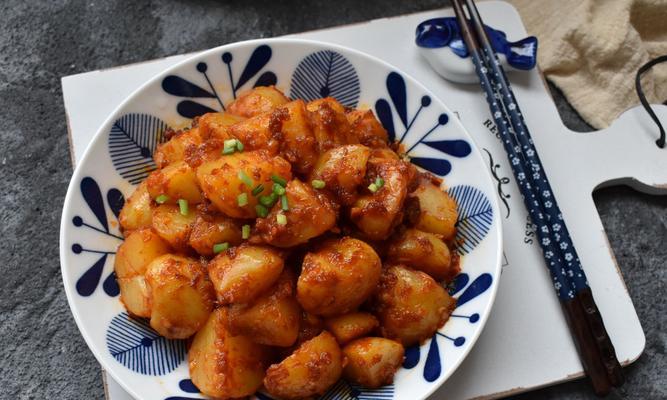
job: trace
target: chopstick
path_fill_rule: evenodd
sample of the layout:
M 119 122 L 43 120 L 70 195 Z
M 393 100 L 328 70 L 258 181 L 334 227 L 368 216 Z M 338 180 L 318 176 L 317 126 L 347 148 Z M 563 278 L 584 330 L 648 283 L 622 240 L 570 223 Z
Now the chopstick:
M 624 380 L 621 367 L 594 300 L 584 272 L 549 183 L 518 105 L 502 67 L 491 46 L 478 11 L 473 0 L 465 0 L 471 21 L 466 20 L 463 7 L 463 0 L 452 0 L 457 19 L 484 92 L 492 115 L 501 134 L 501 139 L 508 155 L 513 172 L 536 230 L 547 266 L 550 272 L 584 368 L 591 381 L 597 395 L 607 394 L 613 386 L 620 386 Z

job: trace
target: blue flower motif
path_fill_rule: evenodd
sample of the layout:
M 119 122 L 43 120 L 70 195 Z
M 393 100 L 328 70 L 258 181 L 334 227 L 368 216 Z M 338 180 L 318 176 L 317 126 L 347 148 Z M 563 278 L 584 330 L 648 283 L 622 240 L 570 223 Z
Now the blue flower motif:
M 201 62 L 196 65 L 196 70 L 203 75 L 208 88 L 203 88 L 181 77 L 174 75 L 169 75 L 162 80 L 162 90 L 172 95 L 189 99 L 179 102 L 176 110 L 182 117 L 191 118 L 215 111 L 225 110 L 224 101 L 217 92 L 211 78 L 208 74 L 208 66 L 205 62 Z M 238 79 L 235 81 L 232 66 L 235 57 L 229 52 L 222 53 L 221 60 L 227 66 L 229 86 L 232 90 L 232 95 L 235 100 L 239 90 L 261 71 L 269 62 L 272 56 L 272 48 L 267 45 L 261 45 L 256 48 L 248 59 Z M 273 85 L 277 84 L 277 77 L 272 71 L 264 71 L 256 81 L 252 87 Z M 190 99 L 215 99 L 221 108 L 217 110 Z
M 420 116 L 423 110 L 431 106 L 432 100 L 427 94 L 421 97 L 417 111 L 412 115 L 408 116 L 407 91 L 405 81 L 401 75 L 395 72 L 390 72 L 386 79 L 386 86 L 393 109 L 388 100 L 384 98 L 378 99 L 375 104 L 376 115 L 388 133 L 390 141 L 406 142 L 416 121 Z M 413 163 L 437 175 L 444 176 L 450 172 L 452 167 L 450 162 L 444 158 L 419 157 L 409 153 L 419 145 L 423 144 L 451 156 L 460 158 L 467 157 L 472 151 L 470 144 L 464 140 L 449 140 L 425 141 L 436 129 L 447 124 L 449 120 L 448 114 L 443 113 L 438 115 L 437 119 L 432 127 L 422 134 L 420 138 L 412 143 L 406 152 Z M 402 133 L 398 135 L 394 120 L 394 112 L 404 129 Z
M 125 201 L 123 195 L 118 189 L 112 188 L 106 193 L 106 206 L 97 181 L 90 177 L 85 177 L 81 180 L 80 187 L 81 195 L 97 220 L 95 225 L 78 215 L 73 216 L 72 223 L 75 227 L 88 229 L 99 234 L 123 241 L 122 237 L 112 232 L 107 219 L 106 207 L 110 208 L 113 214 L 117 219 Z M 84 253 L 101 255 L 80 277 L 76 283 L 76 289 L 78 294 L 85 297 L 90 296 L 95 292 L 102 277 L 108 256 L 115 253 L 115 247 L 111 250 L 85 247 L 78 242 L 71 245 L 72 252 L 78 255 Z M 104 292 L 111 297 L 119 296 L 120 291 L 115 278 L 115 273 L 111 272 L 105 279 L 102 285 Z

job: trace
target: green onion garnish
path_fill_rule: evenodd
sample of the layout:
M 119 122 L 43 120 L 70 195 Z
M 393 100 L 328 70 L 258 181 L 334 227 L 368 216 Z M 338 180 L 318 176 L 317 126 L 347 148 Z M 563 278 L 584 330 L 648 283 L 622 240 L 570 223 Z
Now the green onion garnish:
M 165 194 L 161 194 L 155 198 L 156 203 L 161 204 L 162 204 L 169 200 L 169 196 Z
M 274 182 L 273 189 L 273 193 L 274 193 L 280 196 L 285 194 L 285 188 L 279 184 L 275 183 Z
M 222 155 L 229 155 L 235 152 L 235 149 L 233 148 L 226 148 L 222 150 Z
M 242 226 L 242 239 L 248 239 L 250 235 L 250 225 L 246 225 L 248 224 Z
M 276 217 L 277 223 L 280 225 L 286 225 L 287 223 L 287 218 L 285 214 L 280 213 L 276 215 Z
M 252 179 L 247 175 L 245 171 L 241 170 L 238 173 L 238 178 L 247 186 L 251 188 L 254 186 L 254 183 Z
M 247 205 L 248 203 L 248 197 L 247 193 L 242 193 L 237 196 L 237 200 L 238 206 L 242 207 Z
M 384 185 L 384 180 L 382 178 L 378 177 L 377 177 L 375 181 L 375 185 L 379 188 L 378 189 L 383 187 Z
M 229 247 L 229 243 L 227 242 L 222 243 L 214 244 L 213 249 L 214 254 L 217 254 L 228 249 Z
M 236 144 L 236 148 L 239 152 L 243 152 L 244 151 L 244 147 L 243 143 L 239 140 L 237 140 Z
M 234 153 L 236 150 L 238 140 L 234 139 L 228 139 L 230 140 L 225 140 L 224 143 L 222 154 L 224 155 L 228 155 Z
M 274 193 L 269 194 L 271 195 L 265 196 L 260 196 L 259 200 L 260 204 L 266 207 L 270 208 L 274 205 L 278 198 L 278 195 Z
M 371 191 L 373 193 L 377 192 L 379 190 L 378 186 L 374 183 L 371 183 L 368 187 L 369 191 Z
M 272 181 L 282 186 L 282 187 L 286 187 L 287 183 L 287 181 L 283 178 L 279 176 L 275 175 L 272 175 L 271 178 Z
M 287 211 L 289 210 L 289 206 L 287 197 L 286 195 L 282 195 L 281 198 L 281 207 L 283 211 Z
M 311 183 L 312 187 L 316 189 L 323 189 L 325 186 L 325 182 L 321 180 L 319 180 L 315 179 L 317 180 L 312 180 Z
M 264 191 L 264 187 L 263 184 L 258 184 L 252 191 L 252 195 L 256 197 L 258 195 Z
M 255 206 L 255 207 L 257 215 L 261 218 L 265 218 L 268 214 L 268 209 L 264 206 L 260 204 L 259 204 Z
M 187 216 L 189 211 L 188 201 L 184 199 L 178 199 L 178 201 L 177 201 L 179 206 L 180 212 L 182 215 Z

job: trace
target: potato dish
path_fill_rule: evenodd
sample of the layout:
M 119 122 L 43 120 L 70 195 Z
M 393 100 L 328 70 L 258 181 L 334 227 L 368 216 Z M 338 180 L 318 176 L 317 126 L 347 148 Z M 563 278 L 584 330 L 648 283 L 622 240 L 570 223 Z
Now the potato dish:
M 399 144 L 388 142 L 388 135 L 371 111 L 346 108 L 331 97 L 313 101 L 291 100 L 274 87 L 258 87 L 240 95 L 220 113 L 209 113 L 195 119 L 189 129 L 166 132 L 167 139 L 153 155 L 158 168 L 129 197 L 118 217 L 125 240 L 118 249 L 114 266 L 123 304 L 133 318 L 146 318 L 159 334 L 172 339 L 191 339 L 188 355 L 191 379 L 203 394 L 219 399 L 242 398 L 262 389 L 278 399 L 305 399 L 321 395 L 341 378 L 372 389 L 391 383 L 404 358 L 404 347 L 416 345 L 431 337 L 448 319 L 456 303 L 443 288 L 460 272 L 455 245 L 456 202 L 440 189 L 441 180 L 412 166 Z

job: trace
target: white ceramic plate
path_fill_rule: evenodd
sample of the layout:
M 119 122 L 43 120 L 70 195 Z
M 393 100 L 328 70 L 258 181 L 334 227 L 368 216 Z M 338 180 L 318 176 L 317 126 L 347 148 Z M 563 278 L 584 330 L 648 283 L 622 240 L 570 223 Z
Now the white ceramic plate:
M 444 187 L 459 203 L 458 237 L 461 242 L 462 271 L 449 291 L 458 299 L 455 313 L 440 331 L 421 346 L 406 349 L 404 367 L 397 372 L 393 385 L 370 391 L 341 381 L 322 398 L 423 400 L 454 372 L 473 346 L 490 314 L 501 272 L 501 229 L 495 190 L 483 159 L 472 139 L 451 111 L 413 78 L 380 60 L 356 51 L 325 43 L 290 39 L 269 39 L 237 43 L 212 49 L 176 65 L 148 82 L 122 103 L 100 128 L 74 173 L 66 196 L 61 224 L 60 251 L 63 279 L 69 303 L 79 328 L 89 347 L 102 365 L 136 399 L 169 399 L 202 398 L 188 377 L 186 341 L 161 339 L 145 322 L 129 319 L 119 299 L 119 291 L 113 272 L 114 253 L 121 240 L 117 218 L 124 201 L 155 166 L 151 156 L 165 129 L 188 126 L 193 117 L 209 111 L 219 111 L 241 91 L 257 85 L 274 84 L 289 96 L 308 100 L 332 95 L 346 106 L 372 109 L 391 135 L 405 144 L 414 163 L 444 178 Z M 260 393 L 258 399 L 271 398 Z

